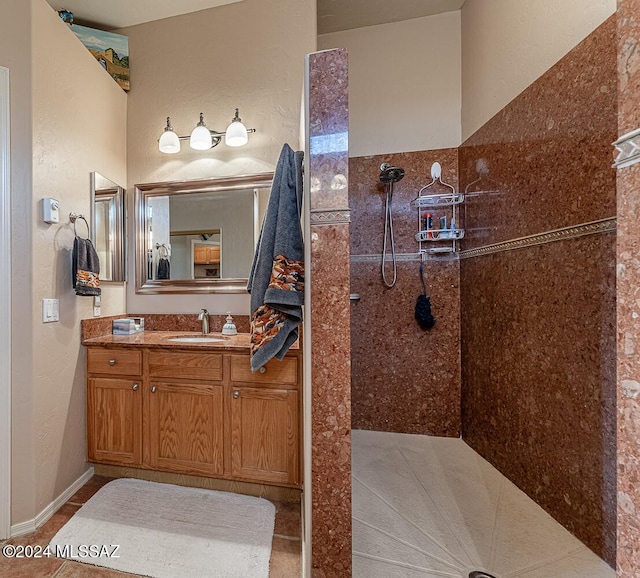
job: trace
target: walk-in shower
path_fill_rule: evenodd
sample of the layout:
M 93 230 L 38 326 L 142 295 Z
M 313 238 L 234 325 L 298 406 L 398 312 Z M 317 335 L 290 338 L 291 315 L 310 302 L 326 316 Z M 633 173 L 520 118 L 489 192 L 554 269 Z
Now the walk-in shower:
M 385 184 L 386 193 L 385 212 L 384 236 L 381 266 L 381 273 L 384 284 L 390 288 L 395 286 L 397 278 L 397 269 L 393 229 L 393 224 L 391 208 L 394 184 L 402 179 L 405 175 L 404 169 L 399 167 L 393 166 L 387 163 L 383 163 L 380 167 L 380 172 L 379 181 Z M 388 243 L 390 246 L 392 261 L 393 276 L 390 283 L 387 279 L 385 265 Z

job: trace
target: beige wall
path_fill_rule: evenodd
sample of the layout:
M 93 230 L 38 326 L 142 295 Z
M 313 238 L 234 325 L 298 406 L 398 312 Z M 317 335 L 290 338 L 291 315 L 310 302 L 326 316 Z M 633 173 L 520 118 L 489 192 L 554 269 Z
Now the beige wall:
M 453 147 L 459 146 L 461 139 L 460 115 L 461 103 L 461 68 L 460 11 L 421 18 L 322 35 L 318 37 L 319 49 L 347 48 L 349 55 L 349 100 L 350 120 L 349 153 L 350 157 Z
M 133 185 L 139 183 L 235 175 L 272 170 L 285 141 L 297 148 L 305 54 L 314 51 L 316 41 L 315 0 L 245 0 L 234 4 L 128 28 L 121 31 L 129 36 L 131 63 L 131 88 L 128 111 L 128 189 L 133 193 Z M 235 107 L 239 107 L 243 123 L 258 130 L 243 149 L 231 149 L 223 143 L 208 152 L 191 151 L 185 142 L 179 154 L 168 156 L 158 152 L 157 143 L 168 116 L 179 135 L 188 135 L 197 121 L 199 112 L 204 112 L 207 126 L 223 132 L 233 116 Z M 195 313 L 203 306 L 213 313 L 249 314 L 249 295 L 201 295 L 197 296 L 165 295 L 152 296 L 136 295 L 133 281 L 128 287 L 127 306 L 129 311 L 140 313 L 150 312 Z M 129 279 L 134 279 L 133 250 L 130 246 Z
M 511 0 L 467 0 L 462 9 L 462 139 L 465 140 L 616 11 L 616 0 L 536 0 L 525 2 L 515 2 Z
M 32 517 L 34 510 L 35 482 L 35 464 L 32 458 L 36 433 L 32 427 L 33 401 L 31 354 L 32 315 L 29 289 L 31 281 L 31 237 L 32 225 L 30 214 L 32 181 L 30 160 L 32 156 L 31 121 L 31 66 L 30 51 L 31 31 L 29 26 L 31 11 L 30 3 L 23 0 L 7 0 L 8 6 L 3 4 L 6 13 L 10 13 L 12 18 L 0 18 L 0 65 L 9 68 L 11 109 L 11 196 L 12 258 L 13 262 L 12 281 L 12 438 L 12 518 L 14 522 Z
M 76 297 L 72 289 L 70 253 L 74 241 L 67 214 L 73 210 L 88 216 L 90 211 L 90 172 L 97 170 L 117 181 L 126 182 L 126 96 L 106 74 L 44 0 L 12 0 L 17 16 L 0 25 L 0 64 L 10 66 L 12 87 L 19 94 L 12 94 L 12 160 L 15 164 L 12 186 L 15 197 L 12 227 L 14 266 L 13 277 L 13 453 L 12 524 L 33 518 L 68 487 L 86 470 L 85 399 L 85 377 L 84 354 L 80 345 L 79 320 L 92 315 L 92 299 Z M 39 202 L 45 196 L 57 197 L 61 204 L 61 224 L 47 225 L 40 221 Z M 41 298 L 60 298 L 60 323 L 41 323 Z M 107 309 L 124 312 L 122 287 L 105 292 L 104 302 Z M 6 60 L 5 31 L 20 49 L 21 57 Z

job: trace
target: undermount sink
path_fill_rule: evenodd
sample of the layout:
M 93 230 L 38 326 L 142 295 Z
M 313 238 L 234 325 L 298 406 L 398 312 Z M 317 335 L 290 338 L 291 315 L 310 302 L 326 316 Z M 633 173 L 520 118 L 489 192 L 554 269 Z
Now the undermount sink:
M 168 338 L 167 340 L 172 342 L 195 343 L 206 343 L 226 341 L 224 337 L 202 336 L 183 336 L 179 337 Z

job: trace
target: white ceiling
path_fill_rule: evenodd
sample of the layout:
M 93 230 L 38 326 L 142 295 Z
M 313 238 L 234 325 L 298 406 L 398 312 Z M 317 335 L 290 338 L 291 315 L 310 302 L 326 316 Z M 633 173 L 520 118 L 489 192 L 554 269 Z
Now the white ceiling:
M 333 32 L 422 17 L 457 10 L 461 8 L 465 0 L 318 0 L 318 34 Z
M 465 0 L 318 0 L 318 30 L 319 34 L 417 18 L 460 9 Z M 72 12 L 76 20 L 108 29 L 120 28 L 237 2 L 242 0 L 46 0 L 56 10 L 66 9 Z
M 99 25 L 101 28 L 112 29 L 125 27 L 193 12 L 237 2 L 242 0 L 46 0 L 57 11 L 63 9 L 70 10 L 78 21 Z

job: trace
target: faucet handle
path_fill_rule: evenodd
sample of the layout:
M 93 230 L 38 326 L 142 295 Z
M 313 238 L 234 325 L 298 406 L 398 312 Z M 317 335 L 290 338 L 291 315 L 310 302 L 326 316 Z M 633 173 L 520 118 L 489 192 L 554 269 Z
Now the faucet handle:
M 205 315 L 208 316 L 209 314 L 209 312 L 204 308 L 203 307 L 198 317 L 198 320 L 202 321 L 204 319 Z

